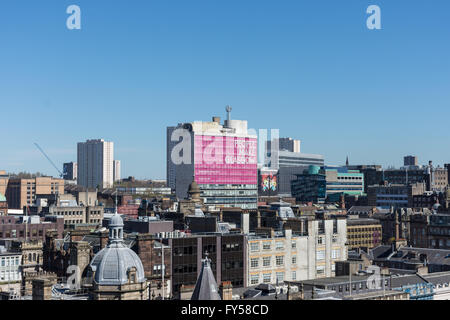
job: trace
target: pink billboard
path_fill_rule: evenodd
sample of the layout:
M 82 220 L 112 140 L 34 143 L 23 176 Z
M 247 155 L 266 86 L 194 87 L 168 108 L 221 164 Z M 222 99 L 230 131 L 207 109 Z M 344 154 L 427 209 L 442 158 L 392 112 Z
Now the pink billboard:
M 195 135 L 194 152 L 195 179 L 198 184 L 257 184 L 257 138 L 232 137 L 199 135 Z

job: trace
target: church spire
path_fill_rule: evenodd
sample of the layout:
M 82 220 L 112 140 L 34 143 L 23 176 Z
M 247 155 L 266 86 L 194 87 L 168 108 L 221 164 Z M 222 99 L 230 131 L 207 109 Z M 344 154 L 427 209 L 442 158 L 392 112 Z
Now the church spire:
M 205 259 L 202 260 L 202 268 L 198 277 L 194 291 L 192 295 L 191 300 L 222 300 L 218 292 L 218 288 L 217 283 L 215 279 L 210 265 L 211 261 L 208 257 L 208 253 L 206 251 L 205 255 Z

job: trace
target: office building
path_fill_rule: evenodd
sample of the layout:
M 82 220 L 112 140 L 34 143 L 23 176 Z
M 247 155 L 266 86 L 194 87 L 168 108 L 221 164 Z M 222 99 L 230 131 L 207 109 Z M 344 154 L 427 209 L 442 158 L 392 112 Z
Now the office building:
M 316 166 L 310 166 L 308 170 L 304 170 L 304 172 L 296 175 L 296 179 L 291 182 L 291 191 L 296 200 L 300 202 L 312 202 L 316 203 L 325 201 L 326 197 L 326 175 L 320 171 L 320 167 Z
M 410 208 L 414 206 L 413 196 L 418 195 L 424 194 L 426 188 L 424 183 L 417 183 L 405 185 L 403 184 L 390 184 L 386 183 L 382 185 L 376 185 L 368 187 L 368 205 L 371 206 L 390 208 L 391 206 L 395 208 Z
M 418 166 L 418 158 L 415 156 L 405 156 L 404 159 L 404 166 Z
M 201 196 L 204 200 L 204 206 L 229 207 L 239 207 L 245 209 L 256 209 L 257 205 L 258 186 L 257 157 L 257 136 L 249 133 L 247 127 L 247 121 L 241 120 L 230 120 L 229 116 L 222 126 L 220 118 L 214 117 L 212 122 L 197 121 L 167 128 L 167 185 L 174 190 L 178 199 L 186 199 L 188 188 L 194 178 L 201 190 Z
M 64 229 L 64 223 L 63 219 L 50 217 L 44 218 L 43 219 L 36 215 L 32 216 L 24 216 L 20 217 L 8 216 L 0 216 L 0 239 L 10 239 L 23 241 L 26 240 L 45 240 L 45 233 L 49 230 L 56 230 L 59 237 L 62 237 Z
M 325 220 L 305 220 L 305 232 L 295 233 L 288 229 L 281 232 L 274 232 L 271 236 L 253 235 L 247 236 L 247 265 L 246 269 L 248 273 L 246 285 L 251 286 L 261 283 L 270 284 L 283 283 L 283 281 L 296 281 L 335 276 L 335 261 L 347 260 L 346 234 L 347 228 L 345 219 L 329 219 Z
M 265 166 L 266 166 L 272 169 L 278 169 L 282 167 L 307 167 L 310 165 L 324 166 L 324 159 L 323 155 L 313 154 L 300 153 L 283 150 L 278 150 L 268 150 L 266 153 Z
M 45 216 L 62 218 L 64 222 L 65 227 L 73 226 L 81 224 L 101 225 L 104 215 L 104 210 L 103 206 L 78 206 L 75 202 L 57 206 L 49 206 L 48 211 Z
M 364 195 L 364 175 L 358 171 L 349 169 L 345 167 L 324 167 L 325 174 L 326 178 L 327 190 L 327 198 L 330 198 L 331 201 L 337 201 L 340 199 L 336 195 L 340 196 L 341 194 L 352 195 Z
M 77 163 L 75 162 L 70 162 L 68 163 L 64 163 L 63 166 L 63 176 L 64 180 L 76 180 L 77 178 Z
M 382 226 L 379 220 L 367 218 L 348 218 L 347 221 L 347 230 L 348 250 L 365 249 L 365 250 L 376 247 L 382 244 Z
M 88 140 L 85 142 L 78 143 L 77 148 L 77 152 L 78 156 L 77 160 L 78 166 L 77 184 L 82 186 L 92 188 L 108 188 L 113 186 L 114 172 L 113 164 L 114 158 L 114 146 L 113 142 L 108 142 L 100 139 L 98 140 Z
M 324 158 L 322 155 L 301 153 L 300 144 L 300 140 L 295 140 L 291 138 L 281 138 L 266 142 L 266 146 L 264 163 L 264 167 L 273 170 L 278 170 L 277 178 L 278 192 L 279 196 L 292 197 L 291 186 L 291 181 L 296 179 L 296 175 L 301 173 L 311 165 L 322 166 L 324 165 Z
M 266 148 L 267 152 L 270 152 L 272 145 L 276 148 L 278 142 L 278 149 L 280 150 L 298 153 L 300 153 L 300 151 L 301 141 L 290 138 L 277 138 L 266 142 Z
M 364 175 L 358 171 L 349 169 L 346 167 L 325 167 L 311 166 L 301 174 L 296 174 L 296 179 L 291 182 L 292 194 L 297 200 L 302 202 L 309 201 L 317 202 L 327 200 L 332 202 L 336 202 L 340 200 L 341 195 L 364 195 Z
M 244 235 L 240 234 L 218 234 L 200 235 L 195 235 L 184 237 L 168 239 L 168 244 L 172 251 L 171 263 L 172 269 L 170 280 L 172 287 L 171 291 L 175 297 L 182 295 L 182 288 L 193 291 L 202 266 L 202 261 L 207 253 L 210 260 L 211 270 L 218 284 L 224 281 L 230 281 L 233 287 L 243 287 L 245 284 L 245 257 L 246 251 L 245 246 Z
M 62 179 L 50 177 L 37 177 L 29 179 L 14 178 L 10 178 L 8 184 L 6 192 L 6 196 L 9 208 L 14 209 L 22 209 L 26 206 L 30 206 L 34 204 L 37 196 L 38 195 L 64 194 L 64 180 Z

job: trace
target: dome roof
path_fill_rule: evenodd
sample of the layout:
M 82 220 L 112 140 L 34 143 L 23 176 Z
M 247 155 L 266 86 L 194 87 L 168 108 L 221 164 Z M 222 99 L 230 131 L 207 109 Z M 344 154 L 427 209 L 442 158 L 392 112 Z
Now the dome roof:
M 135 252 L 121 243 L 114 243 L 99 251 L 94 257 L 90 265 L 92 271 L 95 272 L 94 280 L 97 284 L 104 285 L 119 285 L 128 283 L 128 271 L 136 267 L 136 282 L 141 283 L 145 281 L 144 269 L 141 260 Z
M 136 273 L 135 282 L 141 283 L 146 281 L 143 266 L 141 260 L 135 252 L 123 244 L 123 219 L 116 213 L 111 219 L 109 225 L 110 232 L 108 245 L 94 256 L 90 264 L 90 269 L 94 274 L 94 282 L 99 285 L 120 285 L 129 283 L 129 271 L 135 269 Z
M 123 227 L 124 225 L 123 220 L 120 215 L 116 213 L 116 214 L 112 216 L 109 225 L 111 227 Z
M 201 191 L 199 186 L 195 180 L 193 180 L 191 184 L 189 186 L 188 193 L 192 194 L 193 193 L 200 193 Z

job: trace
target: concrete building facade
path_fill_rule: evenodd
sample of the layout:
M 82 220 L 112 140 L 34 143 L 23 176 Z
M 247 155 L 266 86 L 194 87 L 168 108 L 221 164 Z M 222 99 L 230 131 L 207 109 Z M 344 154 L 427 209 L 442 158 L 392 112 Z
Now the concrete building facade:
M 186 199 L 188 188 L 194 178 L 202 191 L 201 195 L 206 206 L 227 207 L 237 207 L 245 209 L 255 209 L 257 205 L 258 188 L 257 165 L 257 136 L 250 133 L 247 127 L 247 121 L 241 120 L 225 120 L 224 124 L 220 124 L 220 118 L 214 117 L 212 122 L 197 121 L 167 128 L 167 185 L 174 190 L 178 199 Z
M 85 142 L 78 143 L 77 148 L 77 156 L 78 170 L 77 183 L 82 186 L 92 188 L 108 188 L 113 186 L 114 176 L 114 142 L 108 142 L 102 139 L 98 139 L 96 140 L 88 140 Z
M 347 227 L 345 219 L 331 219 L 327 220 L 307 220 L 307 231 L 303 234 L 293 234 L 291 230 L 287 229 L 282 233 L 276 234 L 272 237 L 252 236 L 247 236 L 247 252 L 246 269 L 248 273 L 246 285 L 251 286 L 261 283 L 273 284 L 285 281 L 297 281 L 335 276 L 335 261 L 347 260 Z

